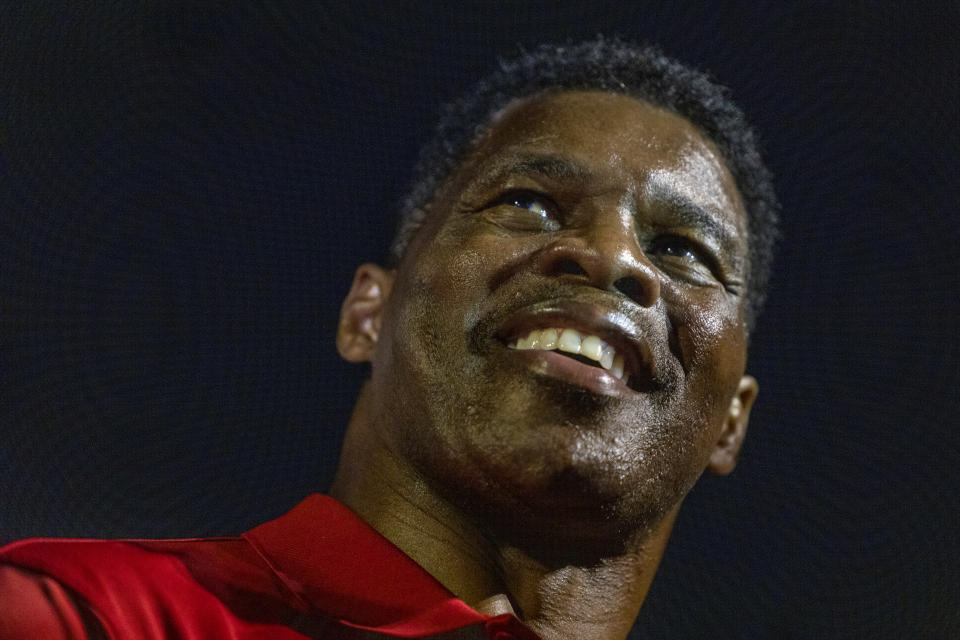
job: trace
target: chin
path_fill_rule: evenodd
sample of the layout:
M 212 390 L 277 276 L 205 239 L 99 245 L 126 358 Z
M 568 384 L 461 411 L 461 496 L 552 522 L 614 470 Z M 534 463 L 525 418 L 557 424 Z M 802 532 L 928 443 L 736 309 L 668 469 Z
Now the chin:
M 599 565 L 606 560 L 637 552 L 635 541 L 646 539 L 650 532 L 660 527 L 679 506 L 679 501 L 668 504 L 646 505 L 642 510 L 623 513 L 618 505 L 610 505 L 604 509 L 597 509 L 596 505 L 571 504 L 566 507 L 560 506 L 555 499 L 547 508 L 513 504 L 513 508 L 497 505 L 494 513 L 479 514 L 481 521 L 487 523 L 488 534 L 499 544 L 519 548 L 545 567 L 555 568 L 574 566 L 588 567 Z
M 428 405 L 399 441 L 406 459 L 412 461 L 423 478 L 450 503 L 486 530 L 493 539 L 523 549 L 545 564 L 568 563 L 591 564 L 626 552 L 638 533 L 646 534 L 663 523 L 676 510 L 707 464 L 689 416 L 674 414 L 651 397 L 641 404 L 595 394 L 565 384 L 515 379 L 495 392 L 479 392 L 490 387 L 482 383 L 453 402 L 436 402 Z M 446 411 L 451 405 L 465 408 L 455 415 Z
M 607 559 L 630 553 L 634 540 L 645 537 L 674 513 L 697 478 L 672 478 L 647 467 L 624 476 L 618 466 L 580 460 L 568 453 L 561 455 L 553 448 L 553 456 L 535 455 L 533 451 L 517 452 L 515 457 L 476 461 L 486 472 L 450 464 L 444 477 L 434 478 L 445 498 L 478 524 L 496 544 L 519 548 L 546 567 L 593 566 Z

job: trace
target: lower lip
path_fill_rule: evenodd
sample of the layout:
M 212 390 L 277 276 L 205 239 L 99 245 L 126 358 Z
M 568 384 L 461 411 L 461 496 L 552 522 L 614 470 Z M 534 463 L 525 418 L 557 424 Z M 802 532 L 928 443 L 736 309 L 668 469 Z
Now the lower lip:
M 509 349 L 509 353 L 514 357 L 525 363 L 534 373 L 576 385 L 598 394 L 612 396 L 620 396 L 633 392 L 622 381 L 601 368 L 585 364 L 554 351 Z

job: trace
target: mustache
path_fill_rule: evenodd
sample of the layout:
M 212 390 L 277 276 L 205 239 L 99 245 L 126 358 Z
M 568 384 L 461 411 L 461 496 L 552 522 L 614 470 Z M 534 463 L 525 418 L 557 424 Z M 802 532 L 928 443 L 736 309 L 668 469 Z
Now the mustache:
M 649 348 L 649 354 L 652 358 L 654 382 L 669 388 L 678 382 L 677 372 L 672 364 L 675 359 L 672 346 L 671 324 L 660 309 L 643 307 L 630 298 L 612 291 L 607 291 L 579 283 L 549 282 L 538 282 L 506 292 L 496 298 L 485 312 L 478 313 L 472 326 L 468 325 L 468 347 L 472 353 L 479 354 L 489 351 L 491 339 L 496 336 L 506 322 L 516 314 L 553 306 L 562 310 L 566 306 L 573 310 L 589 307 L 600 310 L 608 327 L 610 322 L 631 341 L 642 342 Z
M 656 312 L 642 307 L 626 296 L 613 292 L 603 291 L 590 286 L 576 283 L 538 283 L 521 291 L 506 294 L 508 299 L 498 304 L 496 308 L 478 315 L 470 333 L 488 336 L 494 334 L 499 326 L 510 316 L 522 310 L 545 303 L 572 301 L 602 308 L 608 313 L 622 315 L 644 335 L 660 337 L 665 333 L 662 323 L 657 321 Z

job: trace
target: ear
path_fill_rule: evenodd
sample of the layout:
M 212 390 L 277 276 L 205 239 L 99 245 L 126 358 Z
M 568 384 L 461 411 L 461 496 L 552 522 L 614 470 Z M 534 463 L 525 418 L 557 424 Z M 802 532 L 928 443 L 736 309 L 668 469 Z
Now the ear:
M 738 454 L 745 437 L 750 411 L 759 389 L 757 381 L 752 376 L 746 375 L 741 378 L 738 388 L 731 401 L 719 439 L 711 455 L 708 467 L 712 472 L 721 475 L 726 475 L 733 471 L 736 465 Z
M 396 271 L 383 269 L 375 264 L 362 264 L 356 271 L 351 288 L 342 305 L 336 340 L 338 352 L 346 360 L 352 362 L 366 362 L 372 360 L 378 340 L 384 308 L 389 297 Z

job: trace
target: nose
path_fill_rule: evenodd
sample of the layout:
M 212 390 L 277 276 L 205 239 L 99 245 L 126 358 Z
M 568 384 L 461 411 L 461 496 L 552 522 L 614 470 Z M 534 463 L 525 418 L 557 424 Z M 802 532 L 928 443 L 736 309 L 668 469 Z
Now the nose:
M 624 295 L 643 307 L 654 307 L 660 296 L 659 277 L 657 271 L 640 248 L 633 230 L 614 225 L 595 227 L 585 234 L 567 236 L 557 239 L 542 250 L 539 259 L 539 268 L 543 274 L 550 277 L 575 278 L 580 279 L 592 286 Z

